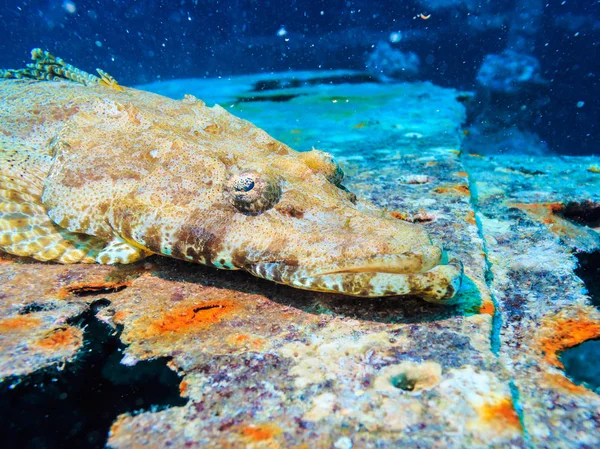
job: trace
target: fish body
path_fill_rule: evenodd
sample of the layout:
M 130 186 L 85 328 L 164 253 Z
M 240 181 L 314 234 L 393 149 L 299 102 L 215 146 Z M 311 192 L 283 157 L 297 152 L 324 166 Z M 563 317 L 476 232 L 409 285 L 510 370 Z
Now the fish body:
M 131 263 L 153 253 L 227 270 L 246 270 L 256 276 L 299 288 L 367 297 L 414 294 L 434 302 L 449 302 L 459 287 L 462 269 L 458 260 L 443 261 L 443 250 L 432 243 L 423 227 L 386 217 L 380 210 L 358 199 L 342 186 L 343 172 L 331 155 L 318 150 L 298 153 L 247 121 L 235 117 L 220 106 L 208 107 L 200 100 L 188 95 L 182 101 L 120 86 L 110 77 L 111 83 L 79 83 L 66 80 L 0 79 L 0 249 L 13 254 L 64 263 Z

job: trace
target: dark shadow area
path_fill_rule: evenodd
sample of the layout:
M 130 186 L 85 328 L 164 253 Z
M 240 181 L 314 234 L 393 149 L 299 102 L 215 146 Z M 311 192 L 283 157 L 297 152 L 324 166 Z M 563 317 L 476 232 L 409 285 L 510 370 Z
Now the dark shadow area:
M 575 255 L 579 263 L 575 271 L 575 273 L 584 283 L 586 287 L 592 303 L 595 307 L 600 307 L 600 251 L 596 251 L 591 253 L 579 253 Z
M 26 376 L 6 378 L 0 385 L 0 415 L 6 447 L 34 449 L 77 448 L 101 448 L 105 446 L 110 426 L 119 414 L 144 409 L 185 405 L 187 400 L 179 396 L 180 377 L 166 366 L 166 358 L 138 363 L 131 368 L 120 364 L 125 346 L 118 340 L 120 334 L 95 318 L 99 308 L 107 306 L 110 301 L 102 299 L 93 302 L 90 308 L 80 316 L 68 320 L 69 324 L 85 328 L 84 346 L 74 361 L 69 363 L 61 370 L 55 367 L 40 370 Z
M 33 313 L 52 310 L 57 309 L 55 305 L 51 303 L 45 303 L 33 302 L 28 304 L 21 308 L 18 312 L 21 315 L 25 315 Z
M 459 307 L 429 303 L 420 298 L 412 296 L 402 296 L 378 298 L 362 298 L 337 294 L 306 291 L 278 284 L 255 277 L 243 271 L 226 271 L 167 258 L 154 257 L 151 261 L 158 266 L 153 275 L 169 281 L 181 281 L 265 296 L 270 300 L 281 305 L 291 307 L 316 315 L 326 314 L 343 316 L 355 319 L 389 323 L 417 323 L 434 321 L 464 314 Z
M 573 202 L 566 204 L 559 214 L 563 217 L 579 224 L 593 228 L 597 228 L 600 227 L 600 204 L 589 200 L 579 202 Z
M 236 101 L 236 104 L 242 103 L 257 102 L 286 102 L 300 96 L 299 94 L 281 94 L 277 95 L 261 96 L 239 97 Z
M 575 384 L 582 385 L 590 389 L 600 393 L 600 340 L 589 340 L 566 350 L 558 358 L 564 366 L 565 372 L 568 376 Z
M 103 294 L 115 293 L 124 290 L 128 285 L 122 285 L 116 284 L 111 286 L 99 285 L 88 285 L 65 289 L 69 292 L 73 294 L 78 297 L 95 296 Z
M 559 360 L 563 363 L 565 372 L 570 379 L 577 385 L 581 385 L 600 393 L 600 340 L 589 340 L 566 350 L 559 355 Z M 575 255 L 578 260 L 579 265 L 575 271 L 575 274 L 582 279 L 586 287 L 592 303 L 595 307 L 600 307 L 600 251 L 596 251 L 591 253 L 580 253 Z
M 253 91 L 258 92 L 272 90 L 277 90 L 289 88 L 297 88 L 305 86 L 324 85 L 354 84 L 371 83 L 379 83 L 382 81 L 367 73 L 361 73 L 338 76 L 333 76 L 317 77 L 305 79 L 299 79 L 295 78 L 291 79 L 271 80 L 264 80 L 258 81 L 254 84 Z

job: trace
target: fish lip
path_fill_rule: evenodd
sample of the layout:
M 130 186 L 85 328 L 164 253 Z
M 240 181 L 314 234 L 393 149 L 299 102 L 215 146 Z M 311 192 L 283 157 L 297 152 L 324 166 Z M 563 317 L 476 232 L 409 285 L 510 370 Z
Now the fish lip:
M 453 298 L 461 286 L 463 273 L 462 263 L 453 254 L 445 254 L 429 270 L 405 271 L 348 271 L 340 268 L 334 271 L 312 271 L 300 265 L 288 264 L 284 261 L 261 262 L 252 265 L 246 269 L 256 276 L 297 288 L 307 290 L 361 297 L 376 297 L 406 295 L 413 295 L 420 296 L 427 301 L 436 303 L 451 304 L 455 302 Z
M 400 253 L 378 254 L 346 260 L 339 262 L 328 263 L 324 268 L 319 269 L 320 262 L 318 260 L 310 261 L 300 264 L 293 262 L 291 263 L 285 260 L 277 260 L 258 262 L 251 264 L 249 271 L 261 267 L 276 267 L 280 270 L 287 270 L 288 273 L 302 271 L 304 276 L 317 277 L 340 274 L 382 273 L 395 274 L 402 274 L 421 273 L 429 270 L 439 264 L 443 257 L 443 252 L 440 250 L 439 256 L 430 258 L 427 263 L 423 263 L 425 255 L 420 253 Z

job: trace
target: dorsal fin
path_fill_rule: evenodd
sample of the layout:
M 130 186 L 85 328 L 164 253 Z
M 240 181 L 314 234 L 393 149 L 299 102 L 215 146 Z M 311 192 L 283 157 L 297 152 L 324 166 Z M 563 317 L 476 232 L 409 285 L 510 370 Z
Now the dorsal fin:
M 99 84 L 119 91 L 123 91 L 123 89 L 112 76 L 102 70 L 97 69 L 99 77 L 81 70 L 66 62 L 61 58 L 57 58 L 48 52 L 36 47 L 31 53 L 32 63 L 27 64 L 26 68 L 20 69 L 14 69 L 0 70 L 0 78 L 17 79 L 52 80 L 66 80 L 82 84 L 87 86 L 90 85 Z

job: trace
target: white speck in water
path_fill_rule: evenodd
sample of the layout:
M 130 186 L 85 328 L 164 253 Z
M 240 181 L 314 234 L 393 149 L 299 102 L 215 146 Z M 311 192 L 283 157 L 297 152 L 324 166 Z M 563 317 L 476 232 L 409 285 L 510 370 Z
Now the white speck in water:
M 401 41 L 402 39 L 402 34 L 399 30 L 398 32 L 392 32 L 389 37 L 390 42 L 393 43 L 397 43 Z
M 576 105 L 578 108 L 582 108 L 585 104 L 585 102 L 583 101 L 578 101 Z
M 287 31 L 284 26 L 281 26 L 279 30 L 277 31 L 277 35 L 281 37 L 287 35 Z
M 580 33 L 578 32 L 577 32 L 573 35 L 576 37 L 578 37 Z
M 414 132 L 409 132 L 405 134 L 404 133 L 404 137 L 411 138 L 419 139 L 423 137 L 424 136 L 420 133 Z
M 324 10 L 320 11 L 320 15 L 323 16 L 324 15 L 324 11 L 322 11 Z
M 76 4 L 70 1 L 64 1 L 62 5 L 63 9 L 67 12 L 71 14 L 74 14 L 76 11 Z
M 95 45 L 98 47 L 102 47 L 102 43 L 99 41 L 95 41 Z
M 337 449 L 352 449 L 353 445 L 352 440 L 348 437 L 340 437 L 334 444 L 334 448 Z

